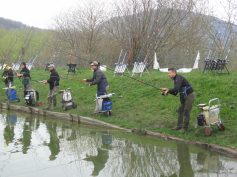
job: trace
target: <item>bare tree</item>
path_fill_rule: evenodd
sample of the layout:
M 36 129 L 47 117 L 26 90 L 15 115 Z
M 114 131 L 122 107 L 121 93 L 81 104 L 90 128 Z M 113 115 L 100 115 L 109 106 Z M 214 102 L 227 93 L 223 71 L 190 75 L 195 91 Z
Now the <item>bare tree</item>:
M 237 14 L 236 13 L 236 9 L 237 5 L 236 1 L 232 0 L 226 0 L 224 4 L 223 1 L 217 1 L 217 3 L 220 3 L 222 8 L 223 8 L 224 12 L 223 16 L 225 21 L 224 22 L 217 18 L 209 18 L 206 25 L 207 29 L 207 33 L 210 40 L 209 49 L 211 52 L 211 56 L 209 57 L 215 58 L 219 58 L 223 59 L 228 55 L 229 51 L 233 48 L 233 44 L 236 39 L 236 31 L 234 30 L 235 24 L 234 25 L 234 20 Z
M 67 56 L 71 59 L 73 55 L 78 57 L 87 59 L 91 59 L 95 57 L 97 53 L 97 48 L 99 44 L 101 37 L 105 17 L 104 13 L 103 6 L 91 0 L 92 1 L 86 1 L 81 5 L 79 6 L 69 14 L 69 13 L 65 14 L 61 17 L 56 19 L 56 23 L 58 31 L 58 37 L 67 47 L 69 55 Z
M 211 40 L 214 45 L 215 49 L 219 51 L 225 51 L 232 46 L 235 39 L 233 25 L 233 17 L 234 11 L 233 0 L 227 0 L 230 5 L 225 8 L 229 19 L 226 24 L 225 35 L 221 35 L 215 25 L 214 18 L 206 16 L 208 7 L 205 0 L 124 0 L 116 2 L 110 11 L 113 13 L 106 15 L 104 5 L 90 0 L 83 3 L 74 10 L 66 13 L 56 19 L 57 30 L 58 32 L 55 40 L 59 48 L 68 51 L 64 55 L 71 61 L 75 60 L 73 56 L 83 59 L 89 60 L 107 57 L 106 62 L 112 64 L 113 58 L 115 58 L 115 53 L 123 48 L 129 50 L 129 64 L 132 64 L 136 60 L 140 61 L 153 56 L 153 52 L 156 51 L 160 60 L 167 64 L 171 62 L 173 67 L 178 57 L 183 65 L 189 65 L 193 64 L 194 56 L 198 50 L 204 50 L 205 47 L 210 45 Z
M 187 41 L 186 35 L 190 28 L 194 28 L 186 24 L 191 21 L 190 16 L 195 4 L 194 1 L 190 0 L 180 1 L 182 0 L 175 0 L 171 1 L 161 0 L 156 1 L 152 0 L 123 0 L 121 4 L 115 4 L 116 10 L 113 19 L 108 22 L 109 23 L 107 29 L 109 33 L 117 39 L 122 47 L 128 49 L 130 52 L 129 59 L 130 65 L 133 60 L 138 60 L 141 58 L 154 51 L 158 51 L 160 55 L 167 53 L 174 49 L 174 48 L 183 44 Z
M 79 56 L 80 50 L 80 30 L 77 26 L 76 24 L 73 20 L 74 16 L 73 14 L 64 14 L 61 16 L 56 18 L 55 23 L 56 21 L 57 31 L 56 36 L 54 40 L 55 40 L 55 46 L 52 52 L 52 53 L 55 57 L 55 53 L 59 54 L 60 53 L 65 57 L 66 57 L 73 53 L 73 55 L 78 56 Z M 64 48 L 63 53 L 60 52 L 62 48 Z
M 88 3 L 85 3 L 84 8 L 83 10 L 79 9 L 76 12 L 76 16 L 78 20 L 77 22 L 78 26 L 81 30 L 82 34 L 82 38 L 85 48 L 85 52 L 89 55 L 90 59 L 91 57 L 95 57 L 96 51 L 96 50 L 101 39 L 101 35 L 103 28 L 103 24 L 106 18 L 105 15 L 104 7 L 102 4 L 98 4 L 98 2 L 92 1 L 85 1 Z

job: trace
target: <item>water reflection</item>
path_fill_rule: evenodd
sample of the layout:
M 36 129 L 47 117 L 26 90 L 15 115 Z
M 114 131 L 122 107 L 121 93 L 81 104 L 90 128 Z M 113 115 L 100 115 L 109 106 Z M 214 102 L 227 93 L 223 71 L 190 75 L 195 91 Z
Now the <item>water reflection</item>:
M 48 144 L 47 144 L 51 153 L 49 157 L 50 160 L 55 160 L 56 158 L 56 157 L 60 151 L 59 139 L 57 135 L 57 123 L 55 122 L 50 121 L 46 121 L 45 123 L 50 137 L 50 140 Z
M 197 163 L 203 167 L 198 171 L 205 173 L 212 172 L 216 172 L 218 173 L 222 169 L 224 168 L 221 163 L 219 159 L 219 155 L 217 153 L 213 152 L 208 152 L 210 153 L 203 151 L 205 152 L 201 151 L 203 152 L 198 152 L 197 157 Z
M 172 174 L 166 177 L 194 177 L 194 173 L 192 168 L 190 155 L 189 148 L 186 144 L 182 143 L 178 142 L 180 143 L 177 143 L 177 158 L 179 167 L 179 171 L 177 175 L 177 173 Z M 161 177 L 165 177 L 165 175 L 161 175 Z
M 109 158 L 109 149 L 112 149 L 111 145 L 112 143 L 112 135 L 110 134 L 103 134 L 102 137 L 102 146 L 97 148 L 97 155 L 87 155 L 86 153 L 86 158 L 84 160 L 92 162 L 94 166 L 94 169 L 92 173 L 93 176 L 98 176 L 99 172 L 104 168 L 106 163 Z
M 103 130 L 92 127 L 78 125 L 73 123 L 50 119 L 34 118 L 27 116 L 20 116 L 13 113 L 9 113 L 2 116 L 0 114 L 0 172 L 1 176 L 33 177 L 34 176 L 55 176 L 59 177 L 70 176 L 75 177 L 79 176 L 86 177 L 90 176 L 107 177 L 182 177 L 233 176 L 237 176 L 237 160 L 226 157 L 220 154 L 209 151 L 199 147 L 186 145 L 186 144 L 160 140 L 156 138 L 139 136 L 134 135 L 112 130 Z
M 179 171 L 179 175 L 180 177 L 183 176 L 190 177 L 194 177 L 194 173 L 192 167 L 190 159 L 190 155 L 189 148 L 186 144 L 182 143 L 177 143 L 177 155 L 180 168 Z
M 33 121 L 32 117 L 27 116 L 25 119 L 25 121 L 23 127 L 22 146 L 23 144 L 22 149 L 22 153 L 25 154 L 26 154 L 28 150 L 31 143 L 32 127 L 32 119 Z
M 12 143 L 14 138 L 14 128 L 16 124 L 17 120 L 17 115 L 15 114 L 7 114 L 6 119 L 6 125 L 4 129 L 4 137 L 6 145 L 9 145 L 9 143 Z
M 76 129 L 73 128 L 71 132 L 69 138 L 68 136 L 67 140 L 70 141 L 76 140 L 77 136 L 76 135 Z

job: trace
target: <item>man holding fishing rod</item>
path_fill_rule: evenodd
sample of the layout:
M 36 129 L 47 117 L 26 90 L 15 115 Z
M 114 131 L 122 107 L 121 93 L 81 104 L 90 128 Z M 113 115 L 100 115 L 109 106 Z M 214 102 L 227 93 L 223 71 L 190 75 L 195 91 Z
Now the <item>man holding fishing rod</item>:
M 100 70 L 99 66 L 99 62 L 95 61 L 91 62 L 90 61 L 90 65 L 92 72 L 93 70 L 93 77 L 90 79 L 83 79 L 82 82 L 88 84 L 89 86 L 96 85 L 97 85 L 97 97 L 99 97 L 107 94 L 108 84 L 107 79 L 103 72 Z M 100 112 L 98 111 L 102 109 L 102 105 L 103 99 L 98 99 L 96 105 L 95 113 L 96 112 Z
M 20 73 L 16 73 L 17 77 L 21 78 L 22 79 L 22 83 L 24 87 L 24 93 L 25 95 L 26 91 L 30 89 L 30 81 L 31 77 L 30 76 L 30 72 L 28 68 L 27 67 L 25 62 L 22 62 L 20 66 L 21 66 L 21 70 Z
M 47 84 L 48 82 L 49 86 L 48 101 L 48 107 L 45 109 L 50 110 L 52 104 L 53 102 L 53 105 L 54 109 L 55 109 L 57 105 L 57 101 L 56 96 L 59 85 L 60 78 L 58 73 L 55 68 L 55 65 L 51 63 L 47 67 L 50 72 L 50 78 L 47 80 L 39 81 L 45 84 Z
M 176 69 L 174 68 L 169 68 L 168 71 L 168 75 L 174 82 L 174 88 L 170 89 L 166 88 L 160 88 L 162 95 L 166 95 L 170 94 L 175 95 L 179 94 L 180 96 L 180 106 L 178 110 L 178 119 L 177 126 L 172 129 L 175 130 L 180 130 L 187 131 L 189 126 L 190 114 L 192 107 L 193 102 L 195 99 L 195 95 L 194 91 L 192 87 L 186 79 L 182 76 L 177 74 Z

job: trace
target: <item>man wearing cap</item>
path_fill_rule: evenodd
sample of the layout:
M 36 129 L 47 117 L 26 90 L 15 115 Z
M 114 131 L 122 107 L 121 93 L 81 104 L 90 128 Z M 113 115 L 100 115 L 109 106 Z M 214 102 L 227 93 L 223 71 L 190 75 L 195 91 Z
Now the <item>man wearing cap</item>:
M 22 83 L 24 87 L 24 94 L 25 92 L 25 91 L 30 89 L 30 78 L 31 78 L 30 76 L 30 72 L 28 68 L 27 69 L 26 64 L 27 63 L 23 62 L 21 64 L 21 69 L 20 73 L 17 73 L 17 77 L 22 78 Z
M 168 71 L 168 75 L 174 82 L 174 88 L 170 89 L 166 88 L 161 88 L 162 94 L 165 95 L 170 94 L 175 95 L 179 94 L 180 96 L 180 106 L 178 110 L 178 119 L 177 126 L 172 129 L 175 130 L 181 130 L 187 131 L 189 126 L 190 114 L 192 107 L 193 102 L 195 99 L 195 95 L 194 91 L 192 87 L 186 79 L 182 76 L 177 74 L 176 69 L 174 68 L 169 68 Z
M 49 85 L 48 102 L 48 107 L 45 109 L 50 109 L 53 102 L 53 105 L 54 109 L 56 108 L 57 104 L 56 96 L 59 85 L 60 78 L 57 71 L 56 70 L 54 64 L 50 64 L 48 65 L 48 69 L 50 72 L 50 78 L 48 80 L 44 80 L 43 83 L 46 84 L 48 83 Z
M 91 70 L 93 71 L 93 77 L 90 79 L 85 79 L 83 80 L 91 86 L 93 85 L 97 85 L 97 95 L 98 97 L 102 95 L 105 95 L 107 92 L 108 83 L 106 78 L 104 74 L 99 68 L 99 63 L 96 61 L 94 61 L 90 63 Z
M 12 69 L 9 65 L 5 64 L 4 63 L 3 70 L 4 70 L 2 74 L 3 80 L 4 78 L 5 87 L 9 88 L 10 87 L 14 86 L 14 81 L 13 83 L 14 77 L 13 71 Z
M 83 82 L 84 82 L 90 85 L 90 86 L 95 85 L 97 85 L 97 97 L 101 96 L 102 95 L 106 95 L 107 93 L 108 84 L 107 79 L 103 72 L 101 71 L 99 67 L 99 63 L 96 61 L 94 61 L 90 63 L 91 70 L 93 71 L 93 77 L 90 79 L 84 79 Z M 96 111 L 100 110 L 100 109 L 102 106 L 102 101 L 104 100 L 100 100 L 96 106 Z

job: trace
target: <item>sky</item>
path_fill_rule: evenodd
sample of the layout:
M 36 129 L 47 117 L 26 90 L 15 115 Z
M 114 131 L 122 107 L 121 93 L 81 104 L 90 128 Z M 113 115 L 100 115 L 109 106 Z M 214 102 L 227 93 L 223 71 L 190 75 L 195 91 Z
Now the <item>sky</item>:
M 59 14 L 77 5 L 80 1 L 81 0 L 1 0 L 0 5 L 0 17 L 1 17 L 17 21 L 19 21 L 30 26 L 33 26 L 43 28 L 49 28 L 51 27 L 55 17 Z
M 82 3 L 82 0 L 1 0 L 0 5 L 0 17 L 1 17 L 17 21 L 19 21 L 27 25 L 42 28 L 53 28 L 53 25 L 55 17 L 61 13 L 65 12 L 71 9 L 81 3 Z M 220 18 L 224 18 L 224 16 L 225 12 L 224 12 L 222 7 L 223 7 L 218 0 L 209 0 L 209 4 L 210 8 L 214 15 Z M 96 0 L 99 1 L 103 1 L 107 3 L 108 3 L 114 0 Z M 228 0 L 222 0 L 222 4 L 226 1 Z

